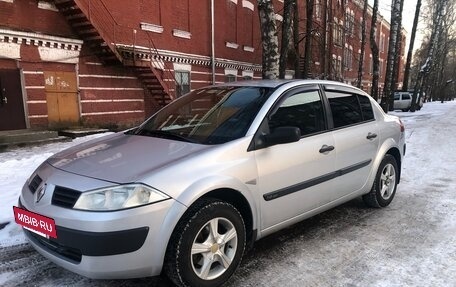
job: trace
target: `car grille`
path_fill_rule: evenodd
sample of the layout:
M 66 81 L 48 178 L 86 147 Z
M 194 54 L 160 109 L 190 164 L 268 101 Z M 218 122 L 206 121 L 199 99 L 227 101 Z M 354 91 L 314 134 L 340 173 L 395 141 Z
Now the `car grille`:
M 42 182 L 42 178 L 38 175 L 35 175 L 31 181 L 30 182 L 28 186 L 33 195 L 34 194 L 39 186 Z
M 52 204 L 58 206 L 66 208 L 73 208 L 74 205 L 78 199 L 81 193 L 82 192 L 71 189 L 59 186 L 56 186 L 54 190 L 54 191 L 52 199 Z
M 82 254 L 80 250 L 73 248 L 68 247 L 60 244 L 51 239 L 51 240 L 40 236 L 25 229 L 23 231 L 27 234 L 29 239 L 38 244 L 43 248 L 57 255 L 62 258 L 67 260 L 73 263 L 80 263 L 82 258 Z

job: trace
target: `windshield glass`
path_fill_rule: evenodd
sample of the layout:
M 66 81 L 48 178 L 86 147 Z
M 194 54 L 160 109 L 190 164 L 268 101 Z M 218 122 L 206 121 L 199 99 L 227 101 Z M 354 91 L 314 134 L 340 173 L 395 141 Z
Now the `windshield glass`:
M 167 106 L 144 123 L 133 133 L 139 135 L 158 137 L 204 144 L 219 144 L 234 140 L 244 136 L 258 112 L 271 92 L 271 88 L 257 87 L 211 87 L 194 91 L 178 99 Z

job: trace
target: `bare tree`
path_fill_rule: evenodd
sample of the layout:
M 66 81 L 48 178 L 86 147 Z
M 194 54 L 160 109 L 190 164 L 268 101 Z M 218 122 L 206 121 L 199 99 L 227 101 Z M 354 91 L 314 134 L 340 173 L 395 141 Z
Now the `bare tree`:
M 279 65 L 279 78 L 284 79 L 288 61 L 288 56 L 290 44 L 291 27 L 292 21 L 292 13 L 295 2 L 295 0 L 285 0 L 284 2 L 283 15 L 281 45 Z
M 421 0 L 417 0 L 417 4 L 416 4 L 414 20 L 412 28 L 411 35 L 407 57 L 404 75 L 403 84 L 403 91 L 407 91 L 408 87 L 411 63 L 413 50 L 415 39 L 418 22 L 420 13 L 421 5 Z
M 300 0 L 295 0 L 294 3 L 295 6 L 293 12 L 293 41 L 294 45 L 295 61 L 294 60 L 295 78 L 298 78 L 296 79 L 302 78 L 300 63 L 300 50 L 299 46 L 300 42 L 299 35 L 299 1 L 302 1 Z
M 366 20 L 368 4 L 368 0 L 364 0 L 363 9 L 363 17 L 361 25 L 362 33 L 361 42 L 360 57 L 359 61 L 358 72 L 357 87 L 361 89 L 362 83 L 363 69 L 364 63 L 364 59 L 366 40 Z
M 308 78 L 309 73 L 312 59 L 311 56 L 311 48 L 312 34 L 313 24 L 314 0 L 307 0 L 306 3 L 307 4 L 306 9 L 307 13 L 306 24 L 306 35 L 305 42 L 304 61 L 303 74 L 303 78 Z
M 373 10 L 372 14 L 372 18 L 370 34 L 370 45 L 372 53 L 373 66 L 372 77 L 372 82 L 371 95 L 376 101 L 378 98 L 378 93 L 379 71 L 379 51 L 375 36 L 376 34 L 377 21 L 378 7 L 378 0 L 374 0 Z
M 419 102 L 419 97 L 417 101 L 417 94 L 419 90 L 421 96 L 422 94 L 424 77 L 425 78 L 432 70 L 435 53 L 436 45 L 440 38 L 440 34 L 443 26 L 443 17 L 446 11 L 447 0 L 436 0 L 436 9 L 434 10 L 434 14 L 432 18 L 434 19 L 433 23 L 433 27 L 429 43 L 429 49 L 424 63 L 420 68 L 417 80 L 415 84 L 414 91 L 412 98 L 412 105 L 410 111 L 414 112 L 416 108 L 416 102 Z
M 277 26 L 276 26 L 274 9 L 272 0 L 258 0 L 258 7 L 260 24 L 262 43 L 262 75 L 263 79 L 276 79 L 279 74 L 279 58 L 278 45 Z
M 390 28 L 390 33 L 388 49 L 388 55 L 387 60 L 386 73 L 384 87 L 384 91 L 382 99 L 382 107 L 386 113 L 389 109 L 390 98 L 394 99 L 393 96 L 393 92 L 391 89 L 391 84 L 393 75 L 394 63 L 394 57 L 396 52 L 395 47 L 396 49 L 397 33 L 401 32 L 398 30 L 399 26 L 398 20 L 400 16 L 400 7 L 401 3 L 400 0 L 392 0 L 392 6 Z
M 328 19 L 332 20 L 332 0 L 323 0 L 322 3 L 323 3 L 322 8 L 323 14 L 322 41 L 321 45 L 322 47 L 321 51 L 322 73 L 322 78 L 327 79 L 329 72 L 329 61 L 326 59 L 330 59 L 332 42 L 331 37 L 331 32 L 327 30 L 330 27 L 328 23 Z

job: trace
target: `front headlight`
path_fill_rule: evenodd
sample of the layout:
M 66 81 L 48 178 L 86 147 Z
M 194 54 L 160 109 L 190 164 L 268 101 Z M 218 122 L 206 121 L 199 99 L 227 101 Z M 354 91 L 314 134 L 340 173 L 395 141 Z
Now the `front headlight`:
M 135 207 L 168 199 L 170 197 L 150 187 L 140 184 L 130 184 L 128 185 L 123 185 L 86 192 L 81 194 L 74 206 L 75 209 L 98 211 L 109 211 L 125 209 Z

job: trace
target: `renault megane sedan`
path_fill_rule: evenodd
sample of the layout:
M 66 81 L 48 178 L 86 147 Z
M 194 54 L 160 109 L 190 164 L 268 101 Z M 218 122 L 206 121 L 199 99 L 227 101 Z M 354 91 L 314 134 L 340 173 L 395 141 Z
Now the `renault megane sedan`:
M 402 160 L 405 152 L 404 127 L 399 118 L 385 114 L 374 100 L 364 92 L 351 86 L 336 82 L 315 80 L 249 81 L 230 83 L 198 89 L 172 102 L 136 128 L 99 138 L 63 151 L 49 158 L 33 173 L 25 184 L 14 212 L 17 223 L 22 225 L 27 238 L 36 250 L 61 267 L 91 278 L 132 278 L 166 274 L 177 286 L 218 286 L 227 281 L 239 265 L 245 249 L 257 239 L 360 196 L 371 207 L 386 207 L 393 200 L 400 177 Z

